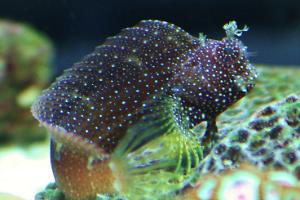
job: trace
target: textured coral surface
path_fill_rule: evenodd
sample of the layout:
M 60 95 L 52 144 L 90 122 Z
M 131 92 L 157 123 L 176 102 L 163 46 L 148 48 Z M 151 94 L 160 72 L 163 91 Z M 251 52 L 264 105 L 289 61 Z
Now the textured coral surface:
M 190 187 L 185 188 L 175 199 L 178 200 L 205 200 L 209 199 L 232 200 L 238 200 L 242 199 L 257 200 L 262 199 L 266 200 L 285 199 L 298 199 L 300 192 L 299 182 L 295 176 L 285 171 L 275 170 L 261 171 L 254 167 L 242 166 L 241 168 L 230 170 L 217 176 L 210 175 L 200 179 L 197 183 Z
M 219 130 L 220 138 L 216 145 L 206 156 L 199 168 L 200 174 L 213 173 L 211 172 L 218 173 L 229 168 L 237 167 L 242 162 L 248 162 L 263 168 L 269 167 L 276 168 L 283 168 L 292 172 L 300 179 L 300 168 L 298 160 L 299 158 L 300 142 L 299 138 L 300 130 L 300 103 L 299 96 L 295 95 L 291 95 L 278 103 L 271 103 L 259 110 L 244 121 L 240 121 L 239 124 L 232 125 L 226 124 Z

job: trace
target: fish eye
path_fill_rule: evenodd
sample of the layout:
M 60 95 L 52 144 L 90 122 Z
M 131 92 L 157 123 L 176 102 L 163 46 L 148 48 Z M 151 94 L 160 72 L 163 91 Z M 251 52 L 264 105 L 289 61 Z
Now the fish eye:
M 225 63 L 226 64 L 232 64 L 236 62 L 240 57 L 240 52 L 239 45 L 231 41 L 226 41 L 221 45 L 220 45 L 219 49 L 221 56 L 221 61 Z
M 233 49 L 229 47 L 225 47 L 223 50 L 224 54 L 227 55 L 231 55 L 235 52 L 234 51 Z

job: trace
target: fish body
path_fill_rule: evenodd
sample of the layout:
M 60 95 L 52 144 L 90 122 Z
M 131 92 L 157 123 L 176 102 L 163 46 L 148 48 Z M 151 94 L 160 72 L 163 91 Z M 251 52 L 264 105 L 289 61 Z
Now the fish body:
M 127 161 L 133 151 L 139 151 L 139 156 L 145 156 L 140 149 L 147 144 L 152 150 L 163 143 L 150 143 L 163 136 L 174 135 L 180 141 L 184 140 L 183 146 L 194 146 L 196 150 L 201 144 L 189 131 L 203 121 L 208 121 L 208 129 L 215 127 L 215 120 L 218 115 L 249 92 L 253 87 L 256 76 L 255 67 L 250 64 L 247 58 L 246 48 L 241 41 L 231 35 L 219 41 L 210 39 L 193 37 L 182 29 L 172 24 L 156 20 L 146 20 L 131 28 L 124 29 L 119 35 L 109 38 L 92 53 L 88 55 L 68 69 L 41 96 L 32 107 L 33 114 L 39 121 L 50 129 L 58 128 L 64 131 L 52 131 L 59 134 L 53 134 L 52 151 L 52 163 L 58 183 L 67 182 L 59 178 L 68 173 L 69 167 L 76 171 L 76 167 L 70 167 L 70 162 L 65 166 L 63 160 L 74 159 L 77 155 L 78 149 L 84 149 L 84 145 L 80 145 L 73 152 L 70 140 L 62 141 L 66 135 L 77 138 L 88 146 L 92 146 L 107 155 L 118 154 L 117 158 L 127 155 Z M 189 167 L 195 167 L 201 151 L 194 150 L 187 150 L 188 154 L 192 152 L 197 158 L 189 159 L 185 158 L 184 163 L 189 163 Z M 132 168 L 147 168 L 152 163 L 162 163 L 160 159 L 152 160 Z M 61 143 L 65 146 L 59 152 L 64 159 L 57 159 L 55 155 Z M 175 142 L 163 148 L 180 150 L 176 148 L 176 142 L 169 138 L 165 140 Z M 179 169 L 183 162 L 175 161 L 174 169 Z M 85 166 L 88 160 L 84 161 L 78 161 L 77 165 Z M 171 162 L 172 155 L 169 160 L 165 162 L 169 169 Z M 74 197 L 69 191 L 69 196 Z M 73 160 L 85 160 L 81 158 Z M 89 180 L 85 182 L 93 182 Z
M 140 110 L 146 101 L 159 96 L 167 96 L 179 100 L 190 117 L 190 127 L 194 126 L 205 120 L 213 119 L 230 105 L 238 100 L 248 92 L 253 86 L 253 67 L 249 63 L 245 55 L 245 48 L 238 39 L 225 39 L 221 41 L 208 39 L 203 46 L 199 39 L 192 36 L 177 26 L 162 21 L 143 21 L 135 27 L 126 29 L 119 35 L 109 38 L 91 54 L 87 56 L 81 61 L 65 72 L 39 99 L 33 107 L 34 116 L 39 120 L 55 126 L 63 127 L 67 131 L 81 136 L 109 152 L 113 150 L 125 133 L 130 125 L 140 118 Z

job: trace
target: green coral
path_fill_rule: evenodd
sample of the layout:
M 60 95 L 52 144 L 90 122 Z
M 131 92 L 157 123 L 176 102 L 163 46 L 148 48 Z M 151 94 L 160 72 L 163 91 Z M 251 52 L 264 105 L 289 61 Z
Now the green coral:
M 127 198 L 117 195 L 105 194 L 98 194 L 96 198 L 96 200 L 127 200 Z
M 300 170 L 299 172 L 300 165 L 299 156 L 300 142 L 299 138 L 300 128 L 300 100 L 298 96 L 291 96 L 278 103 L 272 103 L 261 110 L 257 112 L 246 121 L 240 121 L 240 124 L 231 126 L 227 124 L 220 129 L 219 133 L 221 136 L 217 144 L 205 158 L 202 162 L 199 168 L 199 177 L 209 173 L 219 173 L 227 169 L 238 167 L 242 163 L 247 162 L 262 168 L 283 168 L 294 173 L 300 179 Z
M 35 200 L 65 200 L 65 198 L 63 192 L 59 189 L 55 183 L 51 183 L 47 185 L 48 186 L 44 189 L 45 190 L 41 192 L 37 194 L 36 193 Z
M 49 82 L 51 71 L 50 67 L 53 53 L 52 45 L 48 38 L 42 34 L 37 32 L 34 28 L 24 24 L 6 20 L 0 20 L 0 90 L 5 92 L 0 93 L 0 107 L 1 111 L 0 116 L 0 141 L 3 142 L 9 140 L 20 141 L 18 142 L 26 143 L 31 141 L 45 139 L 47 134 L 42 128 L 38 127 L 36 123 L 31 116 L 30 107 L 34 99 L 40 94 L 42 90 Z

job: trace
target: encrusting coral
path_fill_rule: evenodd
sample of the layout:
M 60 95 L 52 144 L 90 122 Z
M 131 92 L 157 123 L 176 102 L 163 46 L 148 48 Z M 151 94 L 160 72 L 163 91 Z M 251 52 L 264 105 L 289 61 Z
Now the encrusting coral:
M 243 166 L 240 168 L 226 171 L 226 172 L 219 175 L 210 175 L 202 177 L 197 183 L 192 186 L 184 188 L 175 198 L 175 200 L 210 200 L 208 199 L 217 200 L 238 200 L 242 199 L 261 200 L 273 200 L 277 199 L 286 200 L 294 200 L 299 199 L 300 191 L 300 187 L 299 182 L 296 177 L 286 171 L 276 170 L 266 170 L 262 171 L 252 166 Z
M 218 173 L 229 168 L 237 167 L 241 162 L 247 162 L 262 168 L 283 168 L 293 173 L 300 179 L 300 163 L 298 162 L 300 154 L 300 142 L 299 138 L 300 134 L 300 100 L 298 96 L 294 95 L 290 96 L 278 103 L 272 103 L 263 108 L 248 119 L 244 121 L 240 121 L 240 125 L 226 125 L 219 130 L 220 138 L 217 144 L 205 158 L 201 163 L 199 169 L 199 174 L 213 173 Z
M 29 26 L 24 24 L 2 19 L 0 19 L 0 105 L 0 141 L 3 142 L 11 141 L 25 143 L 46 139 L 47 135 L 46 131 L 39 127 L 32 117 L 30 111 L 31 104 L 34 100 L 41 92 L 44 87 L 48 84 L 51 73 L 50 62 L 52 59 L 53 50 L 49 39 Z

